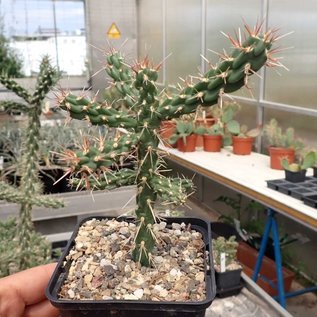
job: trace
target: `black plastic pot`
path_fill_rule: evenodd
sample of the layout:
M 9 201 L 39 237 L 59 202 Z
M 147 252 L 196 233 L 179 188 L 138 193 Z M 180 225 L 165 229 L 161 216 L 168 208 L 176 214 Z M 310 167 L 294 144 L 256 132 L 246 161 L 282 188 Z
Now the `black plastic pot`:
M 221 222 L 212 222 L 211 224 L 212 238 L 215 239 L 220 236 L 224 237 L 224 238 L 228 239 L 232 236 L 234 236 L 236 237 L 236 241 L 241 241 L 242 239 L 239 234 L 238 232 L 233 225 L 227 223 Z
M 288 170 L 285 170 L 285 179 L 293 183 L 296 183 L 305 181 L 306 177 L 306 170 L 301 170 L 297 172 L 293 172 Z
M 313 177 L 317 178 L 317 166 L 314 166 L 313 169 Z
M 115 217 L 89 217 L 81 221 L 76 228 L 66 248 L 63 253 L 53 274 L 46 290 L 46 296 L 54 306 L 60 310 L 60 317 L 142 317 L 169 317 L 205 317 L 206 307 L 209 307 L 216 294 L 216 285 L 214 275 L 214 270 L 210 267 L 210 263 L 213 263 L 211 256 L 212 252 L 210 243 L 211 239 L 211 235 L 210 224 L 201 219 L 193 218 L 165 218 L 168 225 L 175 223 L 180 223 L 191 224 L 191 228 L 200 232 L 203 236 L 206 247 L 206 251 L 209 251 L 209 256 L 206 257 L 205 273 L 206 293 L 206 300 L 199 302 L 167 302 L 133 300 L 102 300 L 98 301 L 92 300 L 63 300 L 58 298 L 59 291 L 64 281 L 67 276 L 70 265 L 70 260 L 64 264 L 66 256 L 74 245 L 74 240 L 81 224 L 92 218 L 101 219 L 107 219 Z M 134 221 L 134 219 L 121 217 L 117 221 Z
M 234 270 L 228 270 L 224 272 L 219 272 L 215 271 L 215 277 L 217 289 L 221 290 L 233 288 L 238 285 L 240 284 L 242 267 L 240 269 Z

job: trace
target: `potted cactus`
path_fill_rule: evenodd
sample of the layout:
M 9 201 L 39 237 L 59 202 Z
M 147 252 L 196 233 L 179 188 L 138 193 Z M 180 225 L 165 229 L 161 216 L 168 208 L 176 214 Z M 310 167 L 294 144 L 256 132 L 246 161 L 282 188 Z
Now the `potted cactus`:
M 229 122 L 227 127 L 232 136 L 233 153 L 239 155 L 247 155 L 251 154 L 254 140 L 261 132 L 261 128 L 255 128 L 250 130 L 249 131 L 247 126 L 245 125 L 241 125 L 236 121 L 232 120 L 234 121 Z
M 210 128 L 205 128 L 203 131 L 203 147 L 204 151 L 211 152 L 220 152 L 222 146 L 222 142 L 224 133 L 224 130 L 220 123 L 216 123 L 209 127 Z
M 302 150 L 304 146 L 300 140 L 295 137 L 295 133 L 294 128 L 290 127 L 284 130 L 280 127 L 278 121 L 273 117 L 264 127 L 264 135 L 267 140 L 269 147 L 270 163 L 270 167 L 273 169 L 283 170 L 283 166 L 281 165 L 281 161 L 283 158 L 287 159 L 289 164 L 294 162 L 296 152 Z
M 179 151 L 184 152 L 194 152 L 196 148 L 196 144 L 197 136 L 200 132 L 198 131 L 203 131 L 204 127 L 200 127 L 196 128 L 194 122 L 190 120 L 185 119 L 183 120 L 178 120 L 176 121 L 176 125 L 174 133 L 170 138 L 169 142 L 172 144 L 177 143 L 177 147 Z
M 317 157 L 315 151 L 311 151 L 303 155 L 300 155 L 296 162 L 289 164 L 288 160 L 285 158 L 281 160 L 281 163 L 285 171 L 285 179 L 291 182 L 296 183 L 305 181 L 307 168 L 311 168 L 316 163 Z
M 216 283 L 217 287 L 217 292 L 223 295 L 227 292 L 231 295 L 233 291 L 237 290 L 238 293 L 241 289 L 241 275 L 242 267 L 237 258 L 238 243 L 234 235 L 227 238 L 220 236 L 212 240 L 212 246 L 214 263 Z
M 52 303 L 61 310 L 61 316 L 90 316 L 98 314 L 103 316 L 123 316 L 134 312 L 137 316 L 149 316 L 149 309 L 155 316 L 166 316 L 172 314 L 176 316 L 204 316 L 206 307 L 210 305 L 214 295 L 213 269 L 207 269 L 207 263 L 202 260 L 209 260 L 203 256 L 211 243 L 209 225 L 203 225 L 204 222 L 192 219 L 173 219 L 167 221 L 169 225 L 159 222 L 155 214 L 155 203 L 159 198 L 161 205 L 171 205 L 184 204 L 192 187 L 191 181 L 182 178 L 169 178 L 162 174 L 162 155 L 159 148 L 159 127 L 162 120 L 167 120 L 195 112 L 199 105 L 204 107 L 215 105 L 224 93 L 229 93 L 245 86 L 248 77 L 272 61 L 270 51 L 275 38 L 274 32 L 270 31 L 263 34 L 258 26 L 252 30 L 246 26 L 247 36 L 243 43 L 228 36 L 235 48 L 231 55 L 224 55 L 216 66 L 210 68 L 207 73 L 196 81 L 188 83 L 174 95 L 160 95 L 162 99 L 159 99 L 156 85 L 159 67 L 153 67 L 147 58 L 130 67 L 121 54 L 112 48 L 107 56 L 106 71 L 113 79 L 118 90 L 130 109 L 127 111 L 114 109 L 107 101 L 98 102 L 95 98 L 90 99 L 84 95 L 76 96 L 69 91 L 63 91 L 58 98 L 58 106 L 69 113 L 71 118 L 85 120 L 94 125 L 108 125 L 109 127 L 122 128 L 127 131 L 112 141 L 106 142 L 101 138 L 94 143 L 83 145 L 82 151 L 66 151 L 63 158 L 70 163 L 68 173 L 73 175 L 72 183 L 79 188 L 109 189 L 133 184 L 137 186 L 136 203 L 134 223 L 120 224 L 115 219 L 93 220 L 91 219 L 80 225 L 78 232 L 84 228 L 90 232 L 82 233 L 72 241 L 61 258 L 46 292 Z M 203 258 L 194 259 L 201 271 L 195 273 L 191 285 L 198 291 L 195 295 L 190 294 L 174 299 L 174 291 L 167 291 L 174 284 L 183 291 L 187 282 L 177 283 L 178 278 L 186 276 L 184 266 L 173 270 L 170 263 L 168 275 L 169 286 L 162 287 L 162 277 L 151 278 L 151 282 L 145 285 L 141 281 L 148 270 L 159 270 L 167 267 L 161 262 L 167 258 L 167 253 L 179 254 L 175 259 L 188 256 L 191 251 Z M 102 244 L 118 238 L 118 235 L 126 238 L 121 250 L 116 251 L 117 243 L 112 244 L 110 253 L 113 261 L 120 260 L 123 253 L 130 257 L 116 266 L 111 260 L 102 258 L 108 253 L 96 251 L 91 242 L 99 240 Z M 121 169 L 116 172 L 108 168 L 118 162 L 135 155 L 137 167 L 134 170 Z M 127 283 L 123 286 L 125 294 L 120 298 L 117 283 L 121 282 L 115 278 L 121 268 L 126 274 L 120 276 Z M 194 242 L 195 248 L 178 249 L 188 243 L 182 240 Z M 172 248 L 157 259 L 157 252 L 163 248 Z M 134 269 L 141 267 L 141 276 L 135 281 Z M 177 238 L 171 238 L 167 230 L 176 230 Z M 179 242 L 176 245 L 176 250 L 169 246 L 172 239 Z M 136 289 L 133 285 L 131 290 L 131 279 L 140 284 Z M 120 234 L 113 234 L 116 227 L 122 232 Z M 106 225 L 108 230 L 98 226 Z M 89 267 L 94 273 L 87 273 Z M 134 228 L 133 234 L 127 229 Z M 84 284 L 85 290 L 78 288 Z M 92 287 L 87 294 L 87 287 Z M 93 314 L 92 311 L 94 305 L 96 310 Z M 193 261 L 189 259 L 182 264 Z M 192 229 L 198 228 L 196 233 Z M 93 225 L 97 222 L 98 228 Z

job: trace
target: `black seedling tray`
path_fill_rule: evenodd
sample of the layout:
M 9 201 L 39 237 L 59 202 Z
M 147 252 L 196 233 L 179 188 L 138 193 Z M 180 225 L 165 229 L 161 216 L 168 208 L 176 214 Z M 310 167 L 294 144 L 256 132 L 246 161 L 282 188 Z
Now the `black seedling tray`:
M 59 261 L 46 290 L 46 296 L 54 306 L 60 310 L 60 317 L 161 317 L 204 317 L 206 310 L 210 305 L 216 295 L 216 286 L 213 266 L 209 263 L 213 263 L 211 245 L 211 232 L 210 223 L 197 218 L 181 217 L 176 218 L 170 217 L 164 218 L 168 225 L 175 223 L 181 223 L 190 224 L 192 229 L 199 231 L 202 235 L 205 243 L 205 247 L 209 254 L 206 258 L 206 269 L 205 273 L 206 291 L 206 299 L 199 302 L 182 302 L 133 300 L 101 300 L 97 301 L 93 300 L 64 300 L 59 298 L 58 294 L 63 283 L 67 276 L 71 263 L 65 259 L 67 255 L 74 245 L 74 240 L 81 225 L 85 222 L 93 218 L 98 219 L 110 219 L 116 217 L 90 217 L 82 220 L 76 227 L 70 240 Z M 131 222 L 136 220 L 133 218 L 129 218 L 119 217 L 117 221 L 126 221 Z
M 284 179 L 270 180 L 267 181 L 267 186 L 272 189 L 295 198 L 301 200 L 306 204 L 314 208 L 317 208 L 317 182 L 315 177 L 307 177 L 304 182 L 294 183 L 288 181 Z

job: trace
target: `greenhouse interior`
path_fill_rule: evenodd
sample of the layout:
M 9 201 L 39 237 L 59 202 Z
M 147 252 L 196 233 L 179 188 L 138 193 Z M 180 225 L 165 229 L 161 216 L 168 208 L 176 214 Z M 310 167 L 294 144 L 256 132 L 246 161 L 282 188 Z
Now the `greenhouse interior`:
M 220 1 L 206 0 L 0 0 L 0 316 L 78 317 L 83 316 L 135 316 L 230 317 L 317 316 L 317 88 L 317 1 L 271 0 Z

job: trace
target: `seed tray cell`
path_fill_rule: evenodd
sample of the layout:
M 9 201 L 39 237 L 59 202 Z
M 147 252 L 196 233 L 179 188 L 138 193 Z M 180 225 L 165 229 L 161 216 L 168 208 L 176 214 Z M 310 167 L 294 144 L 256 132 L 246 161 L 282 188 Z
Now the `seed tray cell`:
M 308 195 L 303 198 L 303 200 L 305 204 L 310 206 L 314 208 L 317 208 L 317 192 L 314 192 L 316 193 L 312 195 Z

